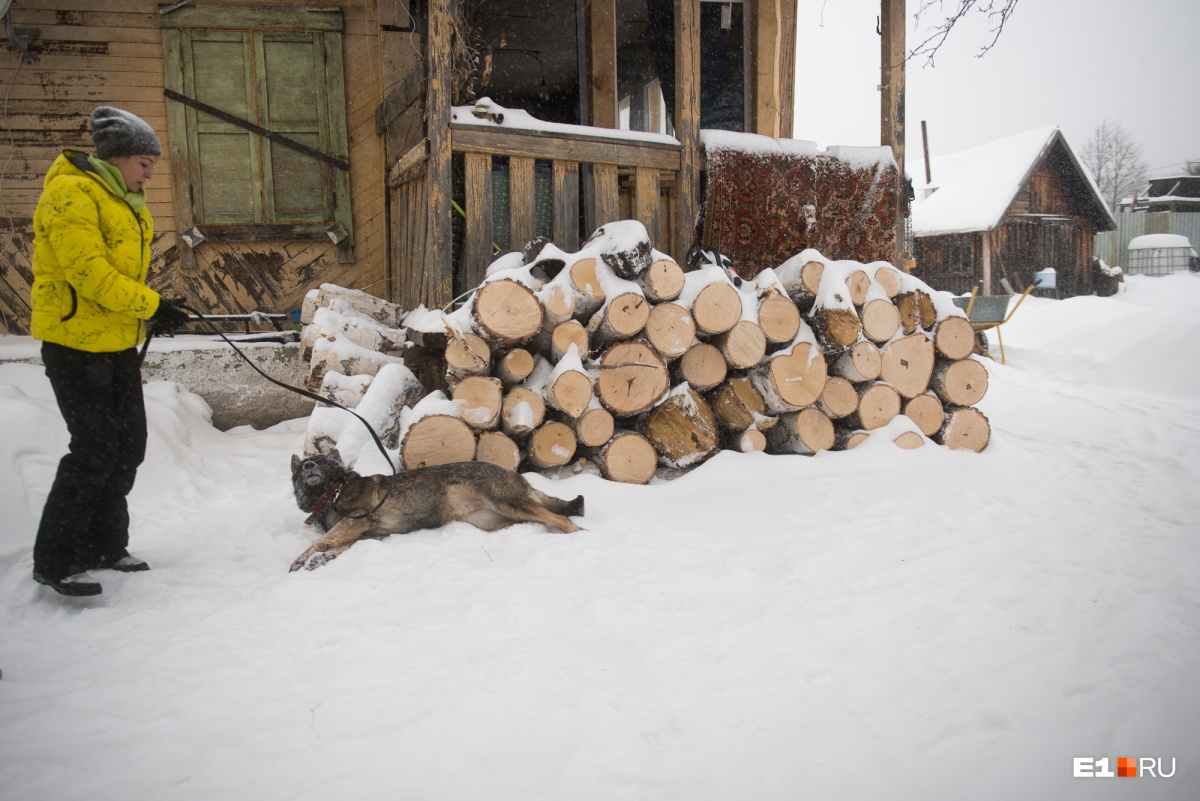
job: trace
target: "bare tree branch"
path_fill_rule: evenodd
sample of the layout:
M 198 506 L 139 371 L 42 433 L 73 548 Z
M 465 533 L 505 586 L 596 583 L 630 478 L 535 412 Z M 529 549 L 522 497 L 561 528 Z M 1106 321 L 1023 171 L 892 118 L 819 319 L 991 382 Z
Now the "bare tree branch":
M 933 66 L 934 58 L 953 28 L 957 25 L 973 11 L 987 16 L 991 40 L 981 48 L 976 57 L 981 57 L 995 46 L 1008 20 L 1014 12 L 1020 0 L 953 0 L 957 5 L 953 12 L 931 28 L 932 32 L 909 53 L 910 60 L 919 56 L 924 56 L 928 66 Z M 935 7 L 940 14 L 944 7 L 944 0 L 921 0 L 919 7 L 914 16 L 918 23 L 927 15 L 932 14 Z
M 1116 211 L 1121 198 L 1130 196 L 1146 182 L 1147 164 L 1142 155 L 1142 148 L 1121 125 L 1105 119 L 1095 130 L 1092 136 L 1084 146 L 1081 155 L 1082 160 L 1093 176 L 1110 210 Z

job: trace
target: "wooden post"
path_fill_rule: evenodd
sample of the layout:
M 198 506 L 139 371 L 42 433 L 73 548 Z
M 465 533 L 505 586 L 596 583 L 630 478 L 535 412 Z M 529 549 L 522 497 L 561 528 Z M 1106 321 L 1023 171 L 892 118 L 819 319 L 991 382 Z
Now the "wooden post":
M 905 86 L 906 30 L 905 0 L 881 0 L 881 144 L 892 148 L 899 172 L 902 193 L 905 173 L 905 131 L 904 108 Z M 896 264 L 903 264 L 905 221 L 904 216 L 897 214 Z M 906 205 L 902 198 L 899 202 L 902 209 Z
M 760 0 L 755 5 L 757 35 L 755 39 L 757 45 L 755 118 L 751 129 L 759 134 L 775 138 L 780 137 L 780 95 L 781 91 L 780 56 L 781 15 L 780 0 Z
M 701 167 L 699 133 L 700 126 L 699 87 L 700 62 L 699 39 L 700 0 L 675 0 L 675 62 L 676 68 L 675 115 L 675 135 L 682 146 L 680 169 L 677 182 L 678 201 L 676 207 L 674 250 L 671 254 L 678 263 L 683 264 L 694 239 L 694 227 L 699 204 L 698 192 Z
M 928 186 L 932 181 L 931 174 L 930 157 L 928 141 L 926 121 L 922 119 L 921 123 L 922 145 L 923 149 L 926 183 Z
M 616 21 L 615 0 L 594 0 L 591 4 L 591 35 L 590 39 L 591 51 L 591 125 L 598 127 L 614 129 L 618 127 L 617 91 L 616 32 Z
M 441 307 L 453 298 L 452 226 L 451 213 L 451 82 L 452 60 L 451 46 L 452 26 L 448 0 L 432 0 L 428 10 L 428 135 L 430 146 L 427 188 L 430 215 L 428 221 L 429 232 L 425 263 L 424 302 L 431 307 Z

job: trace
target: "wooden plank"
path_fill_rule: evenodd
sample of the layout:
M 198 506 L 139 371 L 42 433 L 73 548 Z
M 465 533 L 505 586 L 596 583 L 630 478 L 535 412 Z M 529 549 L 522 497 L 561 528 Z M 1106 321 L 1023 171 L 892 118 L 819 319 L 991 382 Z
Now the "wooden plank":
M 343 37 L 336 35 L 321 36 L 324 45 L 325 69 L 325 79 L 328 95 L 328 110 L 325 116 L 328 133 L 328 145 L 337 157 L 350 162 L 349 142 L 344 111 L 346 107 L 345 89 L 346 85 L 343 69 Z M 349 235 L 339 246 L 339 263 L 353 263 L 355 257 L 352 249 L 355 242 L 355 233 L 351 194 L 351 177 L 346 170 L 334 170 L 333 175 L 334 205 L 335 220 L 343 226 Z
M 448 6 L 441 3 L 430 3 L 428 11 L 428 72 L 427 109 L 430 150 L 428 179 L 429 233 L 426 244 L 426 275 L 430 285 L 426 287 L 425 303 L 432 307 L 441 307 L 453 299 L 451 195 L 452 188 L 450 119 L 451 115 L 451 76 L 452 70 L 451 41 L 453 26 Z
M 536 191 L 534 175 L 535 169 L 535 160 L 527 157 L 511 156 L 509 162 L 510 216 L 510 247 L 517 251 L 536 236 L 535 225 L 535 199 Z
M 682 149 L 679 145 L 653 142 L 635 142 L 626 138 L 604 139 L 585 134 L 569 136 L 467 125 L 451 125 L 452 147 L 455 152 L 474 152 L 502 154 L 541 159 L 613 164 L 636 167 L 643 166 L 666 170 L 679 170 Z
M 905 0 L 881 0 L 880 28 L 881 32 L 881 145 L 891 146 L 902 181 L 905 174 L 905 130 L 904 107 L 905 93 L 906 31 Z M 903 263 L 903 252 L 905 215 L 898 213 L 897 219 L 895 264 Z M 902 209 L 905 203 L 900 192 L 897 199 Z
M 779 96 L 781 91 L 780 58 L 781 15 L 780 0 L 759 0 L 755 5 L 755 93 L 755 116 L 752 130 L 759 134 L 775 138 L 780 137 L 780 111 Z
M 701 170 L 699 131 L 700 127 L 699 90 L 700 57 L 699 48 L 699 0 L 675 0 L 675 39 L 676 95 L 675 135 L 682 147 L 677 184 L 676 216 L 673 222 L 675 233 L 672 238 L 675 249 L 671 254 L 680 264 L 684 263 L 687 251 L 693 242 L 695 221 L 699 206 L 699 185 Z
M 302 8 L 298 9 L 276 8 L 255 8 L 239 7 L 233 8 L 184 6 L 160 17 L 161 28 L 195 28 L 243 30 L 254 29 L 311 30 L 341 32 L 344 26 L 341 9 Z
M 552 184 L 553 241 L 562 249 L 572 253 L 578 249 L 580 237 L 579 230 L 579 163 L 574 161 L 555 160 L 553 163 Z
M 591 111 L 591 126 L 618 129 L 617 63 L 616 52 L 616 18 L 615 0 L 593 0 L 590 4 L 590 40 L 591 56 L 590 83 L 592 104 Z
M 474 287 L 480 284 L 492 259 L 493 247 L 492 156 L 472 153 L 464 156 L 465 182 L 465 205 L 466 219 L 463 279 L 467 287 Z
M 660 205 L 659 198 L 660 192 L 659 171 L 653 168 L 639 167 L 636 171 L 636 181 L 634 191 L 634 217 L 646 227 L 651 243 L 659 243 L 661 236 L 659 215 Z
M 795 96 L 795 73 L 797 38 L 797 22 L 798 10 L 796 2 L 782 2 L 781 7 L 781 32 L 779 50 L 781 55 L 779 70 L 781 78 L 781 87 L 779 108 L 780 122 L 780 138 L 792 138 L 794 134 Z
M 606 223 L 620 219 L 618 169 L 616 165 L 604 164 L 594 164 L 593 169 L 594 189 L 595 227 L 599 227 Z

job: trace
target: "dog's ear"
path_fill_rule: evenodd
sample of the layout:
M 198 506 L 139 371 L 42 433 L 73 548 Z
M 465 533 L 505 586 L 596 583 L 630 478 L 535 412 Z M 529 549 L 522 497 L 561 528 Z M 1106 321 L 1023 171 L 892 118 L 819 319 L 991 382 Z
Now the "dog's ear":
M 335 448 L 327 454 L 328 458 L 334 462 L 339 465 L 344 465 L 342 459 L 338 450 Z
M 291 469 L 293 473 L 297 471 L 298 468 L 301 463 L 301 460 L 299 456 L 294 453 L 291 458 Z

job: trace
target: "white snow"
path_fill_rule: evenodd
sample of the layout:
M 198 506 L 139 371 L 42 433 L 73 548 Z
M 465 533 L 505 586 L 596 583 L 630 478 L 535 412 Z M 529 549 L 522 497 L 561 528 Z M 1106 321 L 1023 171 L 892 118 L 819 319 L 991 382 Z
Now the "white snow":
M 1113 298 L 1028 299 L 1004 330 L 1007 365 L 988 362 L 990 391 L 980 405 L 995 430 L 984 453 L 896 448 L 878 434 L 853 451 L 805 457 L 723 452 L 678 480 L 626 487 L 586 473 L 558 480 L 532 474 L 533 484 L 559 497 L 586 496 L 585 532 L 563 536 L 531 523 L 490 534 L 463 524 L 359 543 L 325 568 L 289 574 L 288 565 L 316 536 L 292 500 L 288 459 L 302 447 L 306 421 L 220 432 L 207 423 L 204 402 L 172 383 L 147 385 L 150 447 L 132 496 L 132 550 L 154 566 L 147 574 L 96 573 L 106 591 L 96 600 L 67 600 L 32 582 L 30 552 L 42 504 L 67 439 L 46 380 L 37 365 L 0 364 L 0 505 L 0 796 L 6 799 L 291 801 L 301 799 L 837 799 L 841 801 L 888 799 L 1180 799 L 1194 797 L 1199 778 L 1200 551 L 1195 498 L 1200 462 L 1200 276 L 1182 273 L 1159 278 L 1131 276 Z M 1072 779 L 1073 757 L 1173 758 L 1178 769 L 1171 779 Z
M 1170 248 L 1184 248 L 1194 251 L 1189 240 L 1186 236 L 1175 234 L 1147 234 L 1132 238 L 1129 242 L 1128 249 L 1133 250 Z

